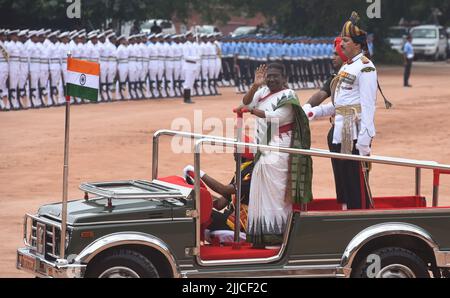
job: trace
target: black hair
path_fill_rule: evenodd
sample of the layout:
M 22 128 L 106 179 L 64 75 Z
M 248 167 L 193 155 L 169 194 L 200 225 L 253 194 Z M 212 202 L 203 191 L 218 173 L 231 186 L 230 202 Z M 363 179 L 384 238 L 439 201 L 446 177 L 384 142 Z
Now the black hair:
M 369 59 L 371 59 L 370 51 L 369 51 L 367 39 L 367 34 L 364 34 L 364 35 L 357 37 L 352 37 L 352 39 L 355 44 L 359 44 L 361 47 L 361 49 L 366 57 Z
M 282 74 L 283 77 L 286 77 L 286 70 L 284 65 L 280 63 L 274 62 L 272 63 L 270 63 L 267 68 L 268 70 L 270 69 L 274 69 L 279 70 Z

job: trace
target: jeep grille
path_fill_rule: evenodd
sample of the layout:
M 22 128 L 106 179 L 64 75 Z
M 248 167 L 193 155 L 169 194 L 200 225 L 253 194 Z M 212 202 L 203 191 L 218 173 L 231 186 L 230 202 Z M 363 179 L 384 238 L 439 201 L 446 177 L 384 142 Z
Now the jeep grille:
M 24 227 L 24 241 L 25 245 L 36 251 L 36 253 L 40 255 L 45 257 L 45 259 L 53 260 L 59 258 L 60 252 L 61 231 L 60 224 L 40 217 L 26 214 L 25 218 Z

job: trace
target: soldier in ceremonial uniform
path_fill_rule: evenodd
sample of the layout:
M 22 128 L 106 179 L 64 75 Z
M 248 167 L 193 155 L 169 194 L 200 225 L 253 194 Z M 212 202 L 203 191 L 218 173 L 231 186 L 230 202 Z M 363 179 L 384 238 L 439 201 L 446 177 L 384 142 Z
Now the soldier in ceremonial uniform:
M 356 25 L 360 17 L 354 11 L 349 21 L 345 23 L 342 32 L 342 51 L 348 59 L 331 83 L 331 89 L 332 103 L 314 107 L 309 112 L 310 119 L 335 114 L 334 124 L 330 131 L 328 138 L 330 151 L 340 153 L 367 156 L 371 154 L 371 143 L 376 134 L 374 120 L 376 107 L 377 87 L 377 72 L 375 66 L 367 57 L 367 34 Z M 333 159 L 332 162 L 335 180 L 337 197 L 338 202 L 342 204 L 344 209 L 354 209 L 369 208 L 372 203 L 368 184 L 367 169 L 365 163 L 353 161 Z
M 221 46 L 219 41 L 218 40 L 219 34 L 211 35 L 210 41 L 212 46 L 212 53 L 210 66 L 210 70 L 212 82 L 211 81 L 214 92 L 214 95 L 219 95 L 217 88 L 219 80 L 219 78 L 222 68 L 222 59 Z
M 174 87 L 177 98 L 178 97 L 182 96 L 182 63 L 183 54 L 181 41 L 181 37 L 180 35 L 176 35 L 173 40 L 174 40 L 173 44 L 172 44 L 174 56 Z
M 41 102 L 47 107 L 53 105 L 53 103 L 48 95 L 49 93 L 47 87 L 49 80 L 49 73 L 50 69 L 49 60 L 49 51 L 48 46 L 49 42 L 47 38 L 48 30 L 41 30 L 39 34 L 39 42 L 38 46 L 40 53 L 40 65 L 39 88 L 38 92 Z
M 159 97 L 159 89 L 158 91 L 156 87 L 157 85 L 157 73 L 158 63 L 157 59 L 158 54 L 156 46 L 155 47 L 156 42 L 156 38 L 155 34 L 151 34 L 148 36 L 147 49 L 149 59 L 148 70 L 148 74 L 149 78 L 148 83 L 148 89 L 150 93 L 152 98 L 156 98 Z
M 61 64 L 61 56 L 59 43 L 57 38 L 60 33 L 59 31 L 54 31 L 56 32 L 50 33 L 48 37 L 51 42 L 48 47 L 49 54 L 50 68 L 50 97 L 55 105 L 60 105 L 64 104 L 64 101 L 60 101 L 61 96 L 58 96 L 58 88 L 60 84 L 61 80 L 61 73 L 62 75 L 61 69 L 62 65 Z
M 5 111 L 10 110 L 10 105 L 8 99 L 7 100 L 8 94 L 8 89 L 6 83 L 8 78 L 9 70 L 9 54 L 5 44 L 6 38 L 5 30 L 1 29 L 0 32 L 0 110 Z
M 5 44 L 9 55 L 9 99 L 11 106 L 11 108 L 15 110 L 19 110 L 20 106 L 18 98 L 17 90 L 20 74 L 20 43 L 18 40 L 18 36 L 19 30 L 11 30 L 8 34 L 9 41 Z
M 200 37 L 201 41 L 199 45 L 201 56 L 201 70 L 200 74 L 201 78 L 200 80 L 201 84 L 201 89 L 202 95 L 211 95 L 212 93 L 209 87 L 210 85 L 210 80 L 211 76 L 210 69 L 210 65 L 211 61 L 210 61 L 212 53 L 209 41 L 208 40 L 208 35 L 204 34 L 201 34 Z
M 128 70 L 128 65 L 129 53 L 127 49 L 128 44 L 126 38 L 123 34 L 122 36 L 119 36 L 117 40 L 120 44 L 117 50 L 118 71 L 119 75 L 119 87 L 120 99 L 123 100 L 129 99 L 128 98 L 124 93 L 126 89 L 128 74 L 129 68 Z
M 184 84 L 183 86 L 184 90 L 184 102 L 189 104 L 194 102 L 191 99 L 191 93 L 194 87 L 194 83 L 197 73 L 198 66 L 200 63 L 200 57 L 199 53 L 193 43 L 194 39 L 194 35 L 190 32 L 186 34 L 187 41 L 183 44 L 183 62 Z
M 165 66 L 166 57 L 167 53 L 165 51 L 165 47 L 163 43 L 163 35 L 164 34 L 160 33 L 155 36 L 156 38 L 156 42 L 154 46 L 157 54 L 156 57 L 156 63 L 157 67 L 156 72 L 156 88 L 159 93 L 160 97 L 166 98 L 167 94 L 165 86 L 166 83 L 165 78 Z
M 109 69 L 109 58 L 108 49 L 107 49 L 105 32 L 98 34 L 98 47 L 100 67 L 100 83 L 99 87 L 100 97 L 102 101 L 107 101 L 108 99 L 106 94 L 108 93 L 107 77 L 108 75 Z
M 118 66 L 117 57 L 116 36 L 115 32 L 110 32 L 106 37 L 105 45 L 108 56 L 108 72 L 106 85 L 107 97 L 110 102 L 112 99 L 112 94 L 113 90 L 117 90 L 115 86 L 116 84 L 117 68 Z M 115 99 L 118 99 L 117 95 Z
M 63 32 L 57 37 L 60 41 L 58 47 L 59 58 L 61 62 L 61 72 L 62 84 L 59 84 L 58 89 L 59 87 L 59 100 L 60 104 L 64 104 L 65 100 L 64 95 L 65 82 L 67 81 L 67 60 L 68 56 L 67 56 L 70 49 L 69 38 L 69 32 Z M 71 100 L 73 101 L 72 97 Z
M 18 35 L 20 44 L 19 45 L 20 66 L 20 70 L 17 95 L 20 103 L 21 103 L 22 108 L 27 109 L 31 107 L 31 103 L 26 96 L 26 86 L 29 74 L 29 65 L 28 60 L 27 45 L 29 44 L 28 33 L 29 30 L 21 30 Z
M 174 62 L 175 56 L 174 49 L 172 45 L 172 40 L 171 36 L 167 35 L 166 37 L 165 35 L 165 41 L 163 45 L 165 49 L 166 56 L 165 63 L 165 77 L 166 83 L 165 85 L 168 90 L 168 96 L 171 97 L 175 97 L 174 84 L 174 72 L 175 66 Z
M 135 35 L 131 35 L 128 39 L 129 44 L 127 48 L 128 54 L 129 54 L 128 59 L 128 76 L 129 82 L 128 80 L 129 94 L 131 99 L 136 99 L 139 97 L 137 93 L 137 85 L 136 87 L 138 76 L 137 72 L 138 70 L 138 53 L 136 45 L 136 37 Z
M 30 90 L 29 95 L 31 103 L 34 108 L 39 108 L 42 106 L 42 102 L 39 96 L 39 87 L 40 65 L 40 46 L 39 42 L 38 31 L 31 31 L 29 35 L 31 42 L 27 45 L 27 50 L 29 58 L 30 76 Z

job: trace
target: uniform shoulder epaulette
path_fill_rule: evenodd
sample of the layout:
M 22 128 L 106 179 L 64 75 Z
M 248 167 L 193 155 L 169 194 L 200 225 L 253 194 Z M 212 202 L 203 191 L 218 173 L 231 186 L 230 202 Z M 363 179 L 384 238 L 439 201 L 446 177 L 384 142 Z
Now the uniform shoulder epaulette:
M 361 59 L 361 60 L 363 64 L 367 64 L 371 62 L 370 61 L 366 56 L 363 56 Z
M 367 73 L 370 72 L 375 71 L 377 70 L 373 67 L 366 67 L 362 69 L 361 72 Z

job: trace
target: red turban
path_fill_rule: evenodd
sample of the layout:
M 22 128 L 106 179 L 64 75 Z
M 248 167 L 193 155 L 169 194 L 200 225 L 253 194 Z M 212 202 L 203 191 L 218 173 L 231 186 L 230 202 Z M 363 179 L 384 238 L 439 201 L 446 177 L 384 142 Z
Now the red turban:
M 348 57 L 344 54 L 341 46 L 342 42 L 342 37 L 337 37 L 334 42 L 334 44 L 335 50 L 340 57 L 343 61 L 344 63 L 348 61 Z

